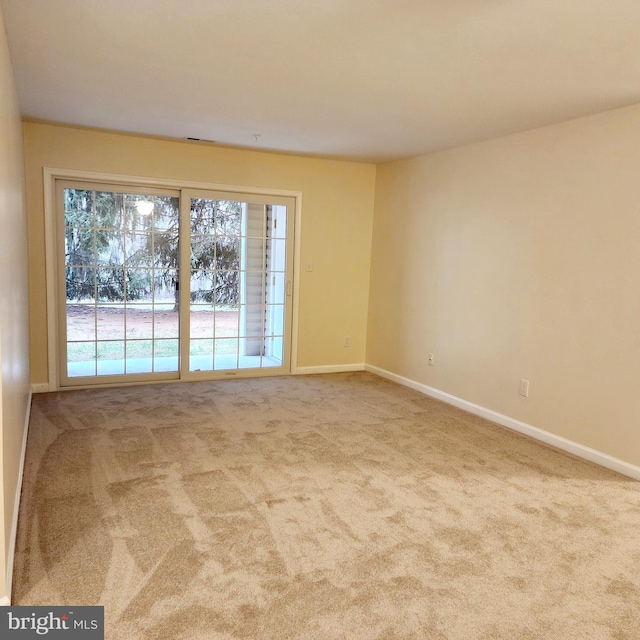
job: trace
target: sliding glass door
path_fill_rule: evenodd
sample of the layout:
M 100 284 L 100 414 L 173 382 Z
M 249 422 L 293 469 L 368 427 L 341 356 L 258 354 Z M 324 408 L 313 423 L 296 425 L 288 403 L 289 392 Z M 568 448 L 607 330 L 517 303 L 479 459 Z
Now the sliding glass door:
M 287 332 L 287 284 L 290 280 L 287 269 L 287 243 L 288 213 L 293 207 L 280 203 L 266 203 L 255 198 L 240 200 L 225 196 L 191 192 L 183 204 L 188 210 L 190 233 L 190 301 L 188 357 L 190 372 L 226 371 L 230 372 L 240 369 L 282 368 L 286 363 L 285 338 Z
M 64 258 L 60 261 L 59 308 L 61 380 L 63 386 L 185 378 L 208 378 L 233 375 L 265 375 L 290 371 L 288 346 L 291 326 L 291 273 L 293 200 L 233 193 L 149 190 L 77 183 L 59 183 L 58 194 L 62 219 L 60 245 Z

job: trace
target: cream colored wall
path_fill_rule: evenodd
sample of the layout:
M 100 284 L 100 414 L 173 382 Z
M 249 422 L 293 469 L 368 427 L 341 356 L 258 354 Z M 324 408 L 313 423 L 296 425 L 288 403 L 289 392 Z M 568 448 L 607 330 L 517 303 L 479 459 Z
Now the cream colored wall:
M 486 142 L 379 166 L 377 176 L 367 351 L 367 362 L 640 466 L 640 220 L 640 105 Z M 519 396 L 520 378 L 530 379 L 530 398 Z M 435 367 L 427 366 L 428 353 L 435 354 Z
M 0 575 L 5 575 L 14 515 L 21 451 L 29 395 L 28 344 L 27 238 L 24 198 L 22 134 L 11 65 L 8 52 L 2 14 L 0 8 L 0 230 L 0 340 L 0 428 L 1 440 L 0 477 L 3 485 L 0 493 L 3 515 L 0 525 L 2 529 L 0 536 Z M 8 595 L 4 580 L 0 580 L 0 600 Z
M 364 363 L 375 172 L 375 165 L 264 153 L 26 122 L 24 127 L 29 225 L 30 296 L 32 355 L 32 383 L 47 383 L 47 327 L 44 303 L 46 286 L 44 255 L 43 167 L 48 167 L 221 184 L 302 191 L 303 196 L 301 243 L 301 262 L 313 261 L 313 272 L 300 272 L 298 363 L 299 367 L 357 363 Z M 352 346 L 346 349 L 342 343 L 346 333 L 352 337 Z

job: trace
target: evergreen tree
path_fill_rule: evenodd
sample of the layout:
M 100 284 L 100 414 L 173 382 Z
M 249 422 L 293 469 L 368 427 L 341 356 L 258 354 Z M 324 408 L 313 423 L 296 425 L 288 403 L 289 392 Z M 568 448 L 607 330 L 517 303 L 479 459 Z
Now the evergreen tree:
M 75 189 L 65 189 L 65 210 L 66 293 L 68 301 L 94 300 L 101 302 L 125 302 L 150 298 L 154 290 L 175 291 L 176 309 L 178 302 L 177 276 L 179 267 L 179 199 L 167 196 L 139 196 L 131 194 Z M 191 293 L 191 300 L 236 306 L 239 296 L 239 271 L 241 203 L 194 198 L 191 208 L 191 231 L 192 235 L 190 263 L 195 285 Z M 141 199 L 150 199 L 155 203 L 152 215 L 144 216 L 137 211 L 136 202 Z

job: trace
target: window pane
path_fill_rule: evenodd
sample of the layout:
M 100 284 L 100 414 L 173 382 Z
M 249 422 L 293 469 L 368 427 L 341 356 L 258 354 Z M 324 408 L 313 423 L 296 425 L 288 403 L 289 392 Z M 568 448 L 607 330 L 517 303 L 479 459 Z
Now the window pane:
M 177 237 L 179 222 L 179 199 L 175 197 L 165 196 L 155 196 L 155 206 L 153 214 L 153 226 L 156 231 L 165 231 L 172 230 Z
M 216 241 L 213 236 L 198 235 L 191 238 L 191 267 L 198 269 L 213 269 L 215 266 L 215 253 Z
M 125 250 L 124 245 L 124 235 L 121 231 L 103 230 L 99 230 L 96 234 L 96 264 L 104 266 L 120 266 L 124 265 Z
M 240 298 L 239 291 L 240 277 L 238 271 L 217 271 L 215 274 L 215 283 L 214 300 L 217 305 L 225 305 L 234 306 L 239 302 Z
M 215 230 L 215 215 L 216 201 L 211 199 L 197 198 L 191 199 L 191 210 L 190 214 L 191 226 L 191 234 L 212 234 Z
M 240 240 L 237 238 L 223 237 L 217 237 L 215 264 L 217 270 L 240 270 Z
M 266 297 L 266 302 L 273 304 L 283 304 L 285 297 L 285 274 L 280 272 L 268 272 L 266 279 L 267 286 Z
M 93 268 L 79 267 L 66 267 L 65 272 L 67 302 L 77 302 L 82 301 L 87 302 L 94 301 L 95 296 L 96 272 Z
M 96 227 L 107 229 L 123 229 L 123 208 L 124 196 L 122 193 L 108 192 L 101 192 L 99 191 L 95 193 L 96 219 Z
M 77 266 L 92 266 L 94 263 L 94 240 L 95 233 L 93 229 L 77 228 L 67 227 L 65 230 L 65 264 Z
M 96 342 L 71 342 L 67 344 L 67 373 L 69 377 L 88 376 L 96 376 Z
M 153 300 L 152 279 L 152 271 L 147 269 L 127 269 L 126 292 L 126 298 L 127 302 L 135 302 L 151 304 Z
M 198 270 L 192 272 L 191 279 L 191 302 L 205 302 L 212 303 L 214 295 L 214 280 L 215 276 L 213 272 L 203 271 Z
M 179 293 L 176 287 L 178 279 L 178 271 L 175 269 L 155 269 L 154 274 L 154 300 L 155 308 L 158 309 L 174 310 L 179 303 Z
M 264 239 L 266 231 L 266 208 L 264 204 L 248 203 L 244 203 L 243 207 L 246 213 L 243 220 L 242 231 L 242 235 L 252 240 L 258 239 L 259 240 Z
M 99 302 L 106 302 L 123 303 L 125 290 L 125 273 L 123 269 L 104 268 L 96 269 L 97 298 Z
M 67 305 L 66 309 L 67 341 L 83 341 L 94 340 L 96 336 L 95 317 L 95 307 L 92 305 Z
M 215 336 L 219 338 L 226 337 L 238 336 L 239 327 L 238 323 L 239 319 L 239 311 L 231 309 L 220 309 L 216 307 L 214 314 L 215 328 Z
M 284 305 L 267 305 L 266 322 L 266 335 L 284 335 Z
M 169 310 L 163 309 L 160 310 L 156 309 L 154 315 L 154 334 L 155 338 L 179 338 L 179 313 L 178 309 L 173 309 Z
M 240 316 L 239 335 L 244 336 L 261 336 L 265 329 L 265 309 L 263 305 L 242 305 L 240 309 Z
M 215 344 L 215 348 L 216 354 L 226 354 L 237 353 L 238 349 L 238 338 L 224 338 L 222 339 L 216 339 Z
M 242 203 L 235 201 L 223 201 L 217 201 L 215 219 L 216 235 L 234 235 L 239 236 L 241 231 Z
M 266 276 L 265 272 L 240 272 L 240 279 L 241 301 L 244 304 L 262 305 L 264 301 Z
M 64 189 L 64 196 L 65 220 L 65 225 L 77 227 L 94 227 L 93 191 L 89 190 L 69 189 Z
M 284 239 L 286 236 L 287 210 L 287 206 L 277 205 L 272 205 L 271 210 L 271 237 Z
M 283 338 L 280 336 L 265 339 L 265 354 L 262 360 L 262 366 L 264 367 L 281 366 L 283 358 Z
M 126 347 L 126 373 L 148 373 L 152 372 L 153 341 L 149 340 L 127 340 Z
M 239 344 L 238 338 L 228 339 L 224 339 L 215 339 L 215 360 L 214 367 L 216 370 L 231 369 L 237 368 Z
M 259 272 L 263 272 L 265 267 L 265 254 L 264 256 L 265 239 L 261 238 L 246 238 L 244 246 L 244 253 L 242 254 L 241 267 L 244 271 Z
M 125 194 L 124 198 L 125 206 L 126 229 L 132 231 L 150 231 L 153 227 L 153 220 L 157 207 L 153 196 L 130 194 Z M 145 215 L 139 211 L 138 204 L 141 201 L 149 201 L 155 204 L 151 214 Z
M 153 238 L 153 262 L 156 267 L 177 269 L 179 265 L 179 245 L 177 233 L 154 233 Z
M 67 358 L 69 362 L 79 362 L 94 361 L 96 356 L 96 343 L 92 341 L 86 342 L 70 342 L 67 347 Z
M 244 366 L 249 367 L 256 367 L 261 365 L 259 359 L 262 354 L 263 348 L 263 338 L 258 336 L 258 337 L 239 338 L 239 352 L 240 356 L 253 357 L 252 364 L 246 363 Z M 242 364 L 243 358 L 241 357 L 240 362 L 240 366 L 243 366 Z M 259 358 L 256 361 L 255 358 Z
M 97 336 L 99 340 L 123 340 L 125 337 L 124 320 L 125 308 L 112 306 L 97 306 Z
M 267 259 L 266 263 L 269 271 L 285 271 L 286 269 L 285 248 L 286 250 L 285 240 L 271 239 L 267 241 L 267 250 L 266 254 Z
M 126 262 L 127 266 L 140 267 L 151 267 L 153 263 L 152 252 L 152 235 L 148 233 L 126 233 L 125 240 Z
M 213 339 L 196 339 L 194 340 L 190 340 L 190 371 L 211 371 L 213 368 Z
M 124 362 L 125 352 L 124 341 L 114 341 L 112 342 L 98 342 L 97 347 L 98 351 L 97 364 L 97 371 L 98 375 L 120 375 L 125 373 L 125 360 Z
M 214 313 L 211 306 L 198 305 L 191 308 L 190 317 L 190 334 L 191 338 L 214 338 L 214 321 L 213 323 Z
M 142 305 L 131 304 L 133 305 L 127 305 L 126 312 L 126 339 L 151 339 L 153 336 L 153 322 L 154 314 L 152 308 Z M 128 350 L 127 357 L 131 355 Z
M 179 363 L 179 343 L 177 339 L 174 340 L 156 340 L 154 343 L 154 371 L 161 372 L 178 371 Z

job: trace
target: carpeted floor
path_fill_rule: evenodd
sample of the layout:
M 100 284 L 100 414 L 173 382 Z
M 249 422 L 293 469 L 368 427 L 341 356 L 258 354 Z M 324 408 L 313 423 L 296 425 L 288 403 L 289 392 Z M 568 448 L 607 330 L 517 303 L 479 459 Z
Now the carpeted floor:
M 13 605 L 104 604 L 108 640 L 289 640 L 475 640 L 584 640 L 640 638 L 640 484 L 584 462 L 368 373 L 147 386 L 38 395 L 34 398 L 17 545 Z

